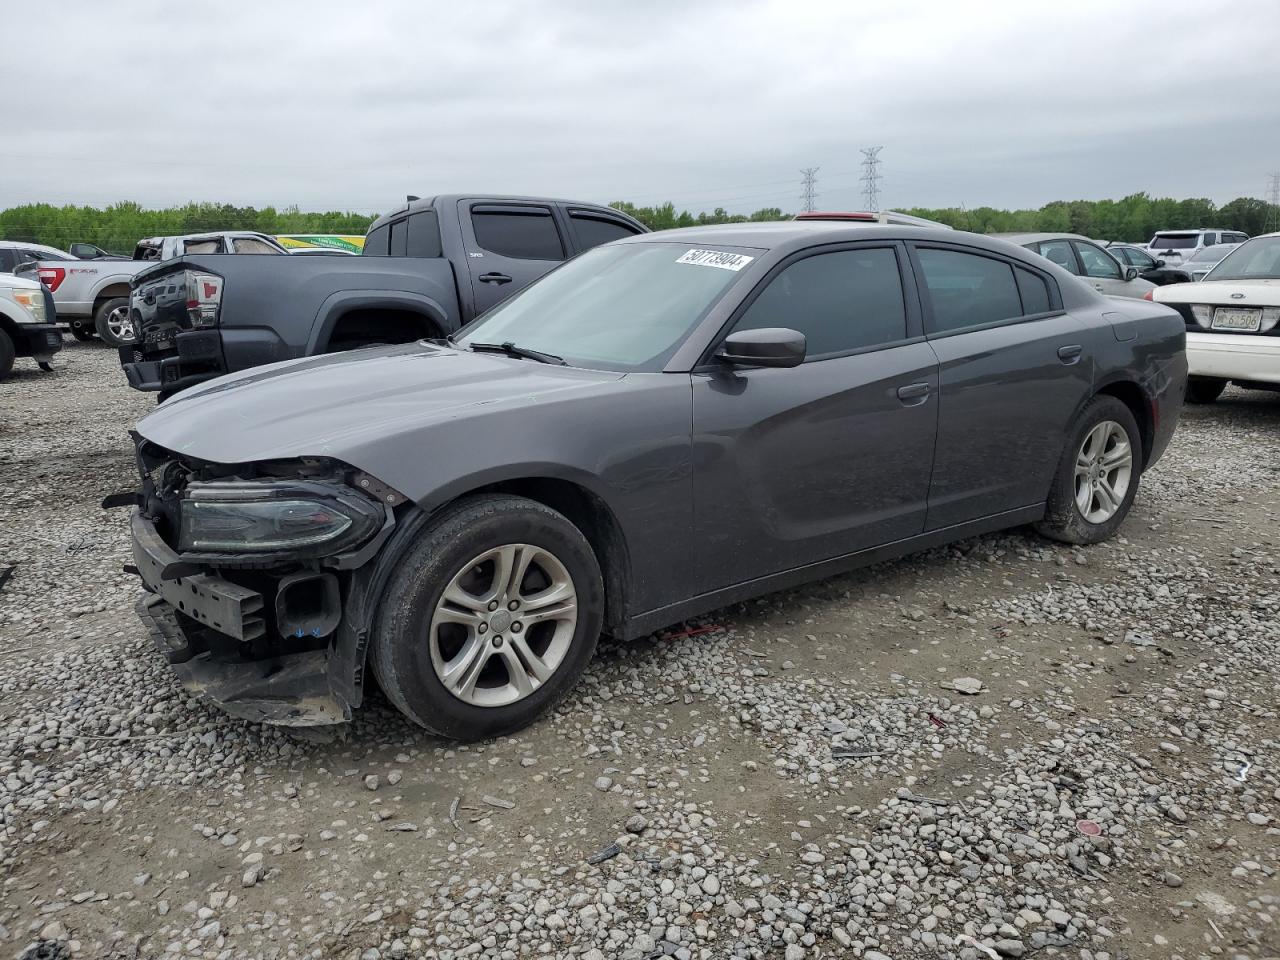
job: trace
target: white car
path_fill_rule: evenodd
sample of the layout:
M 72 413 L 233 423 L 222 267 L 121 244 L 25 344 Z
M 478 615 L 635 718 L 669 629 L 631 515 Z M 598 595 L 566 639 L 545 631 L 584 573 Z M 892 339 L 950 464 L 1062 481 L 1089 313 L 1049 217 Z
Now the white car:
M 1168 305 L 1182 313 L 1188 329 L 1186 348 L 1190 375 L 1186 399 L 1197 404 L 1214 402 L 1229 381 L 1248 388 L 1280 391 L 1280 232 L 1253 238 L 1237 246 L 1206 275 L 1203 281 L 1159 287 L 1148 299 Z
M 62 348 L 61 333 L 49 314 L 51 298 L 38 282 L 8 273 L 0 273 L 0 380 L 4 379 L 12 368 L 16 357 L 32 357 L 42 369 L 49 370 L 50 357 Z
M 1165 260 L 1168 265 L 1177 266 L 1186 262 L 1197 250 L 1218 244 L 1238 244 L 1248 240 L 1248 235 L 1241 232 L 1217 229 L 1159 230 L 1147 245 L 1148 252 L 1156 258 Z
M 1098 244 L 1086 237 L 1070 234 L 1029 233 L 1025 234 L 995 234 L 995 236 L 1040 254 L 1091 285 L 1104 295 L 1150 299 L 1146 295 L 1157 287 L 1154 283 L 1140 278 L 1137 268 L 1121 263 Z
M 1240 244 L 1236 243 L 1221 243 L 1198 249 L 1182 262 L 1181 269 L 1187 273 L 1192 281 L 1201 281 L 1215 265 Z

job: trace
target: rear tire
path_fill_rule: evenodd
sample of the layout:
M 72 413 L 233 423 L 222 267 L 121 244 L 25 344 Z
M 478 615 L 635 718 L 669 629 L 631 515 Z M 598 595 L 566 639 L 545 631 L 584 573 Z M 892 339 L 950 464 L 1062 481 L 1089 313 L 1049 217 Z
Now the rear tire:
M 129 316 L 129 298 L 117 297 L 103 302 L 95 312 L 95 326 L 97 334 L 109 347 L 116 348 L 125 343 L 133 343 L 133 324 Z
M 408 550 L 391 576 L 374 626 L 370 657 L 374 673 L 387 698 L 406 716 L 437 735 L 467 741 L 495 737 L 524 727 L 565 696 L 592 658 L 603 621 L 604 591 L 598 561 L 583 534 L 565 516 L 538 502 L 516 496 L 485 495 L 468 498 L 444 509 Z
M 16 352 L 13 341 L 4 330 L 0 330 L 0 379 L 4 379 L 13 368 Z
M 1227 384 L 1227 380 L 1219 378 L 1201 377 L 1192 377 L 1188 379 L 1186 391 L 1186 400 L 1191 403 L 1198 404 L 1209 404 L 1215 402 L 1223 392 Z
M 1109 395 L 1097 395 L 1087 403 L 1070 429 L 1047 501 L 1045 518 L 1034 526 L 1045 537 L 1071 544 L 1094 544 L 1110 538 L 1125 519 L 1136 495 L 1143 464 L 1143 451 L 1141 435 L 1134 415 L 1122 401 Z

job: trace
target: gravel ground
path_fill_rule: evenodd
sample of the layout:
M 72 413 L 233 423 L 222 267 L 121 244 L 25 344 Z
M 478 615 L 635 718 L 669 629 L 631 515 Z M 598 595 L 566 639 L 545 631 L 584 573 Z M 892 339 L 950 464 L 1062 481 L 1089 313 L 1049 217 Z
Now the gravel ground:
M 937 958 L 1065 957 L 1087 959 L 1280 957 L 1280 691 L 1279 396 L 1231 391 L 1215 407 L 1190 409 L 1164 462 L 1147 478 L 1121 539 L 1083 551 L 1049 543 L 1024 530 L 984 537 L 737 606 L 640 643 L 606 646 L 570 701 L 531 730 L 487 744 L 459 748 L 409 727 L 377 696 L 350 727 L 301 736 L 228 718 L 183 694 L 133 617 L 123 513 L 99 510 L 101 495 L 133 484 L 126 430 L 151 402 L 125 388 L 112 351 L 70 342 L 50 376 L 20 367 L 0 388 L 0 571 L 14 567 L 0 591 L 0 956 L 212 958 L 602 957 Z

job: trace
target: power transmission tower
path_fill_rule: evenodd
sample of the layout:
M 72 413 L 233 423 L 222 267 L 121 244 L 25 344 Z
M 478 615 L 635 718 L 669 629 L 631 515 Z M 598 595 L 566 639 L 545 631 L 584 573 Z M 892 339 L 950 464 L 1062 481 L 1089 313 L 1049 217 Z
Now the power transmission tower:
M 803 192 L 801 196 L 804 212 L 814 212 L 815 208 L 816 192 L 816 175 L 820 167 L 800 169 L 803 177 L 802 184 Z
M 870 212 L 879 212 L 878 181 L 882 178 L 878 171 L 880 161 L 877 154 L 884 148 L 881 146 L 860 149 L 864 158 L 862 162 L 863 172 L 860 179 L 865 185 L 863 189 L 866 210 Z
M 1280 172 L 1275 172 L 1269 175 L 1269 204 L 1264 232 L 1268 233 L 1280 231 Z

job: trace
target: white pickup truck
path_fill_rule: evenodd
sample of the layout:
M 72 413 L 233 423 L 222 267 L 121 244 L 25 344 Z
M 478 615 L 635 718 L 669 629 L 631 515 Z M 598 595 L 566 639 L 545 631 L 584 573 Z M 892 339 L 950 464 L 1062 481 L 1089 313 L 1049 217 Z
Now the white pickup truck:
M 87 340 L 96 334 L 113 348 L 132 338 L 132 322 L 129 315 L 130 284 L 135 274 L 154 263 L 188 254 L 285 254 L 289 252 L 273 237 L 252 231 L 223 231 L 202 234 L 149 238 L 138 241 L 131 260 L 81 259 L 53 249 L 32 244 L 25 245 L 46 254 L 34 262 L 34 269 L 53 295 L 59 322 L 68 323 L 76 339 Z M 17 270 L 32 269 L 26 264 L 19 264 Z

